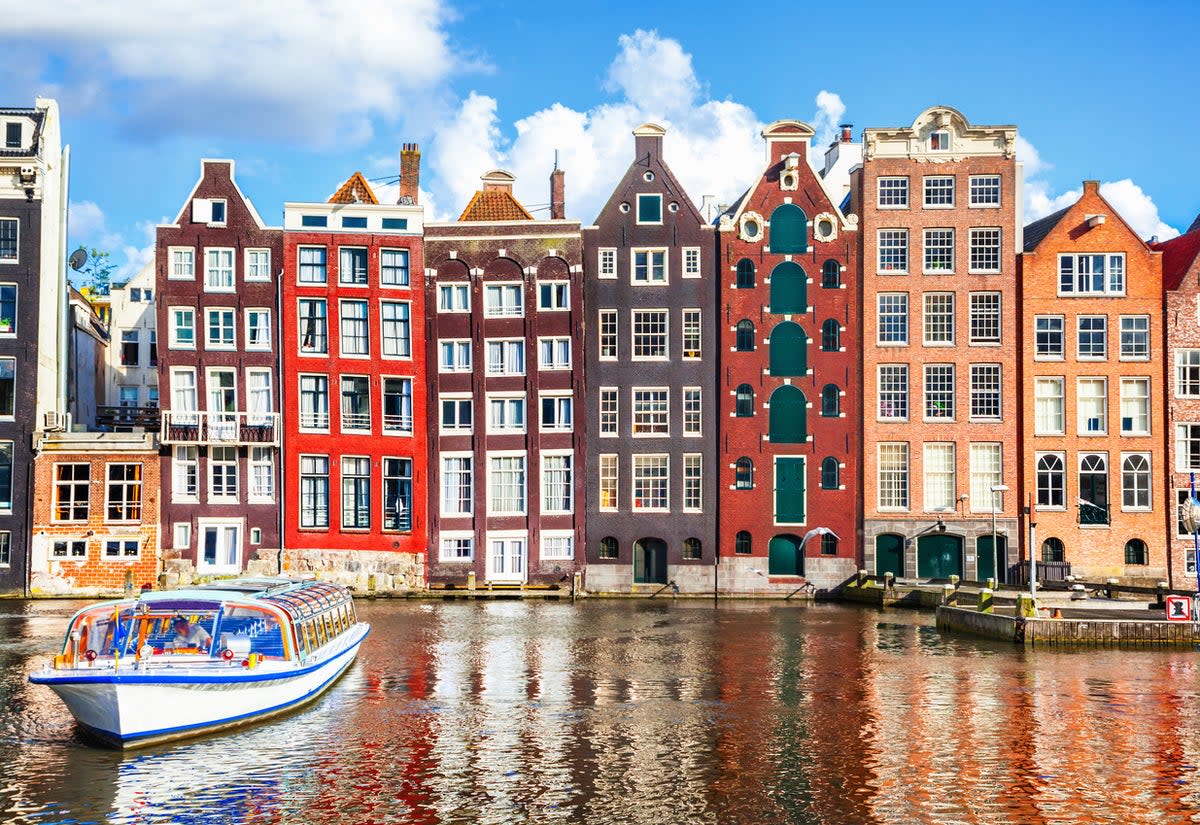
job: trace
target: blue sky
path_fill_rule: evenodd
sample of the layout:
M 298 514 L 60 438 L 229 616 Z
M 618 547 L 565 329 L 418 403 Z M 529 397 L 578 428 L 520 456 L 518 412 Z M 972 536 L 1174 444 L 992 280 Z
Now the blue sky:
M 631 127 L 650 119 L 668 125 L 667 157 L 695 199 L 709 193 L 729 202 L 758 174 L 761 125 L 783 117 L 806 120 L 823 135 L 840 120 L 862 127 L 906 124 L 930 104 L 953 104 L 975 123 L 1014 123 L 1021 129 L 1030 219 L 1071 201 L 1083 178 L 1101 179 L 1113 204 L 1144 234 L 1165 237 L 1188 226 L 1200 210 L 1200 177 L 1191 147 L 1200 129 L 1200 64 L 1194 56 L 1200 4 L 1183 0 L 1139 4 L 1026 1 L 917 7 L 902 3 L 805 4 L 765 2 L 714 7 L 682 2 L 570 4 L 421 0 L 297 0 L 168 10 L 149 0 L 52 0 L 8 9 L 0 33 L 0 77 L 6 78 L 3 105 L 29 105 L 38 92 L 59 98 L 66 140 L 72 144 L 72 241 L 111 250 L 126 276 L 149 257 L 153 223 L 172 219 L 197 176 L 199 157 L 234 157 L 241 186 L 270 224 L 279 224 L 284 201 L 323 200 L 356 169 L 373 179 L 396 175 L 399 144 L 417 140 L 423 149 L 422 190 L 434 217 L 455 217 L 485 170 L 500 165 L 518 175 L 517 195 L 529 204 L 544 204 L 555 149 L 567 174 L 567 214 L 590 222 L 632 156 Z

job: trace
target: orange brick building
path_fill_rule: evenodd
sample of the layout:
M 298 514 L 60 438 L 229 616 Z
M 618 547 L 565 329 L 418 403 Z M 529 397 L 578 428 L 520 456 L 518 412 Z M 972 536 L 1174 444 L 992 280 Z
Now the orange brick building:
M 35 596 L 94 596 L 118 594 L 130 587 L 136 592 L 146 585 L 155 586 L 159 570 L 159 462 L 157 436 L 149 433 L 49 433 L 37 443 L 34 470 L 30 592 Z
M 1024 253 L 1021 257 L 1022 309 L 1021 327 L 1023 430 L 1022 490 L 1033 495 L 1035 532 L 1031 551 L 1043 562 L 1069 562 L 1072 574 L 1093 579 L 1111 577 L 1151 584 L 1167 575 L 1167 502 L 1163 364 L 1164 354 L 1162 253 L 1151 250 L 1100 194 L 1098 182 L 1086 181 L 1079 202 L 1025 227 Z

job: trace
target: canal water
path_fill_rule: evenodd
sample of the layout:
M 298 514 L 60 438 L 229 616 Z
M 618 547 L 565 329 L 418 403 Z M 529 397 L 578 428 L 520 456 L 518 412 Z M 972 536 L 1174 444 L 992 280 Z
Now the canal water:
M 359 614 L 373 626 L 356 665 L 317 704 L 286 718 L 233 733 L 121 755 L 79 741 L 70 715 L 47 688 L 28 685 L 24 677 L 56 651 L 74 602 L 0 602 L 0 821 L 20 823 L 513 823 L 517 822 L 646 823 L 1165 823 L 1200 821 L 1195 767 L 1200 763 L 1200 689 L 1196 651 L 1029 653 L 1006 646 L 938 635 L 927 615 L 840 606 L 655 600 L 570 603 L 360 601 Z

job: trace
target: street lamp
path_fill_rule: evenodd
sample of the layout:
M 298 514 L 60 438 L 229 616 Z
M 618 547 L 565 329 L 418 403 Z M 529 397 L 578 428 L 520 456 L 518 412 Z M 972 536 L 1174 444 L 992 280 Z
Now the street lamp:
M 997 551 L 997 526 L 996 524 L 999 494 L 1008 491 L 1009 488 L 1003 484 L 990 485 L 992 509 L 992 541 L 991 548 L 997 581 L 1003 580 L 1000 574 L 1000 568 L 999 555 Z

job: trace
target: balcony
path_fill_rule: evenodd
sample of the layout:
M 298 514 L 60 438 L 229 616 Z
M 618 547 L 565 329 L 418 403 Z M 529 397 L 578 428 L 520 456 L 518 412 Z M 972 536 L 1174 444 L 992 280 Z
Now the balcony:
M 198 411 L 163 411 L 161 415 L 161 442 L 165 444 L 188 445 L 233 445 L 280 446 L 279 414 L 273 413 L 221 412 Z
M 383 432 L 412 434 L 413 418 L 411 414 L 389 414 L 385 413 L 383 417 Z
M 1106 525 L 1110 524 L 1110 514 L 1108 508 L 1089 503 L 1079 502 L 1078 524 L 1083 525 Z
M 151 431 L 157 431 L 160 427 L 160 411 L 158 407 L 104 406 L 98 406 L 96 414 L 96 429 L 103 431 L 131 431 L 135 428 Z

